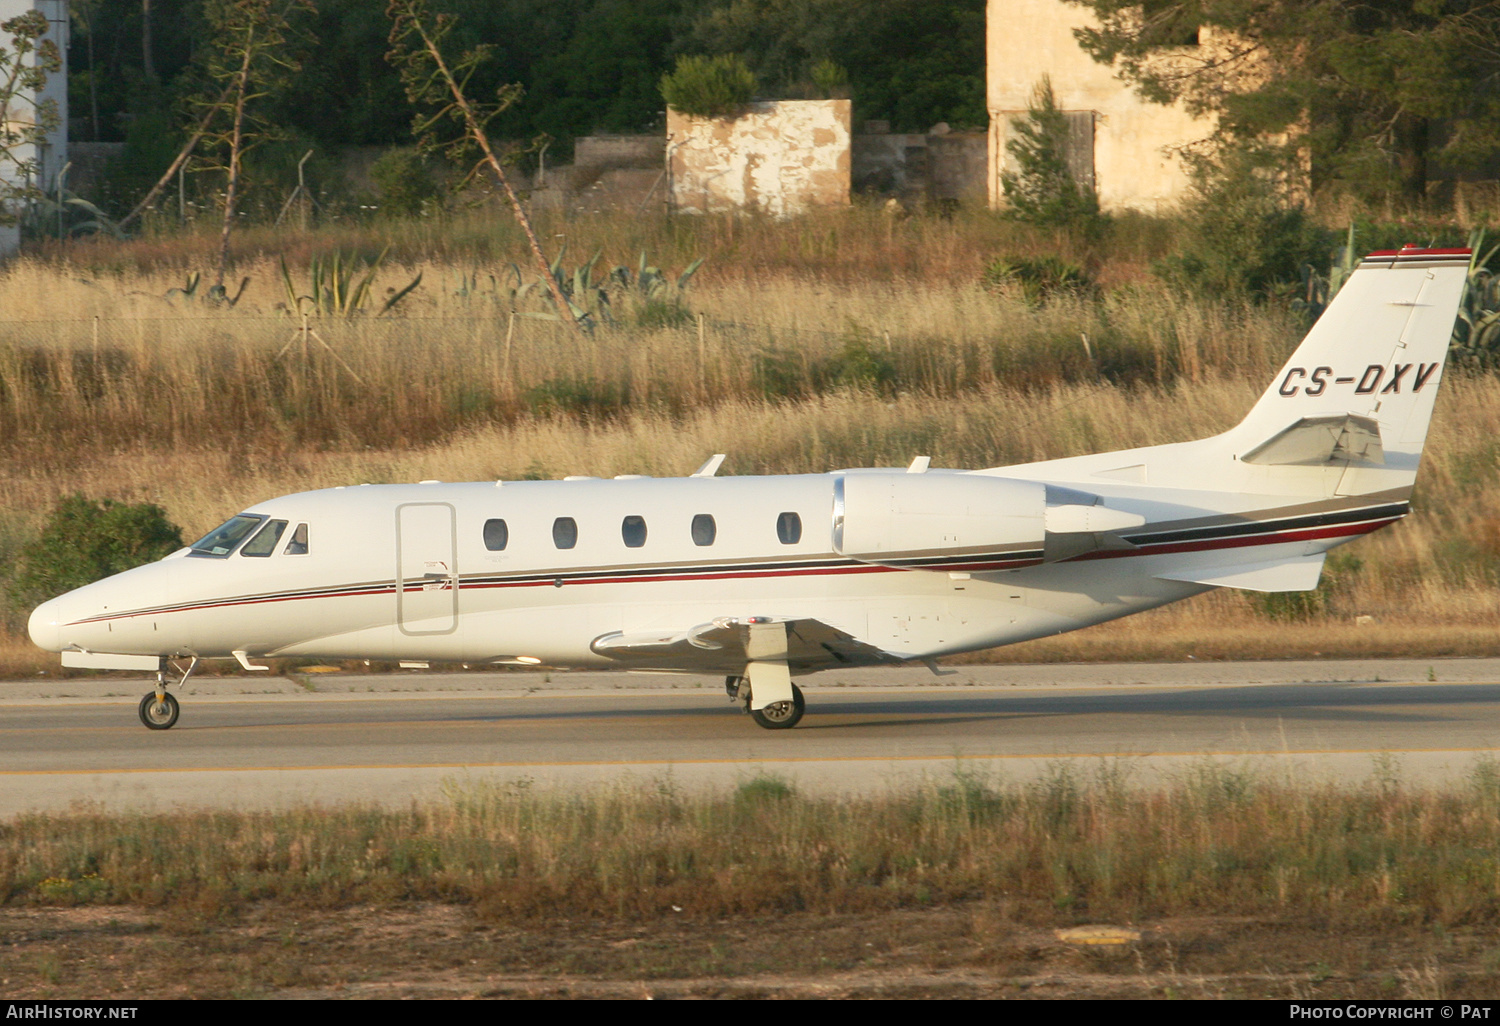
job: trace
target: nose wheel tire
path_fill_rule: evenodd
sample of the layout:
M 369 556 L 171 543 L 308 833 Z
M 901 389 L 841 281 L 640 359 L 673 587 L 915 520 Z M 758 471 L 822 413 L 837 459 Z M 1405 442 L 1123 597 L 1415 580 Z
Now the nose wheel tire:
M 758 710 L 751 710 L 751 715 L 757 724 L 766 729 L 789 729 L 795 727 L 805 712 L 805 703 L 802 691 L 794 683 L 792 687 L 793 699 L 789 701 L 776 702 Z
M 163 730 L 171 728 L 177 721 L 180 709 L 177 699 L 172 694 L 164 694 L 159 703 L 154 691 L 145 695 L 140 702 L 138 709 L 140 720 L 148 729 Z

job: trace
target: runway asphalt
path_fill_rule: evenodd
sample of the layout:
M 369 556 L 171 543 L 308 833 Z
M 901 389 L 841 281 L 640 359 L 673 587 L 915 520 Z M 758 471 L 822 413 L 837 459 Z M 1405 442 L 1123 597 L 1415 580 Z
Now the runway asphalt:
M 0 683 L 0 816 L 89 805 L 108 808 L 261 807 L 352 802 L 403 804 L 479 783 L 569 786 L 669 779 L 679 787 L 730 786 L 761 773 L 775 773 L 810 791 L 869 791 L 948 779 L 957 771 L 1025 780 L 1067 765 L 1084 774 L 1107 765 L 1145 783 L 1215 758 L 1312 779 L 1358 780 L 1394 772 L 1413 782 L 1460 778 L 1482 759 L 1500 758 L 1500 660 L 1367 661 L 1001 666 L 965 667 L 939 678 L 920 668 L 835 671 L 802 679 L 809 711 L 795 731 L 763 731 L 727 701 L 719 679 L 618 673 L 308 674 L 292 678 L 196 678 L 182 691 L 182 718 L 170 731 L 147 731 L 134 709 L 149 681 L 110 679 Z

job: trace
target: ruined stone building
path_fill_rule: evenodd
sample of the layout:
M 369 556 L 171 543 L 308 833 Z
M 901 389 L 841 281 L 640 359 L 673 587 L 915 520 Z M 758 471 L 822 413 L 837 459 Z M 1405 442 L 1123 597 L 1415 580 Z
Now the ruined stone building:
M 1048 75 L 1058 106 L 1067 113 L 1071 131 L 1069 162 L 1079 182 L 1093 186 L 1105 211 L 1136 210 L 1151 213 L 1164 212 L 1182 199 L 1191 185 L 1180 155 L 1182 148 L 1204 140 L 1213 130 L 1213 123 L 1192 117 L 1182 107 L 1145 102 L 1107 66 L 1095 62 L 1076 42 L 1073 30 L 1096 23 L 1088 9 L 1060 0 L 989 0 L 987 11 L 987 104 L 990 117 L 988 187 L 991 207 L 1005 206 L 1001 177 L 1011 159 L 1006 146 L 1014 119 L 1025 117 L 1035 86 Z
M 795 215 L 814 207 L 847 206 L 851 198 L 851 104 L 849 100 L 786 100 L 752 103 L 736 118 L 699 118 L 668 110 L 666 154 L 671 209 L 686 213 L 708 213 L 729 210 L 754 210 L 776 217 Z

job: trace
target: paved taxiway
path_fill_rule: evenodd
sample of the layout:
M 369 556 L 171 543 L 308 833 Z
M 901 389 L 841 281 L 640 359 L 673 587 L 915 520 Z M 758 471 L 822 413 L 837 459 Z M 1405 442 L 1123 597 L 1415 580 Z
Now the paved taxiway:
M 0 683 L 0 816 L 91 802 L 114 808 L 258 807 L 354 801 L 400 804 L 478 782 L 560 784 L 669 778 L 683 786 L 730 785 L 761 772 L 777 773 L 809 789 L 870 790 L 950 777 L 956 768 L 1015 779 L 1047 772 L 1063 760 L 1089 772 L 1104 759 L 1144 781 L 1212 758 L 1266 765 L 1301 776 L 1359 778 L 1396 769 L 1408 780 L 1459 777 L 1480 759 L 1500 756 L 1500 659 L 1353 662 L 1204 663 L 966 667 L 938 679 L 921 669 L 837 671 L 804 679 L 809 713 L 795 731 L 764 731 L 729 704 L 716 678 L 628 674 L 309 675 L 297 678 L 194 680 L 182 695 L 182 717 L 169 732 L 147 731 L 136 719 L 135 705 L 148 682 L 117 680 Z

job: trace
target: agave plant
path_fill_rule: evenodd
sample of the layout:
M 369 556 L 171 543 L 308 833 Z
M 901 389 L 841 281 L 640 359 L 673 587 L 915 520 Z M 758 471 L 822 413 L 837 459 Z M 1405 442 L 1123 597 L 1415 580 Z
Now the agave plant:
M 361 314 L 369 302 L 374 279 L 381 267 L 388 251 L 388 246 L 373 262 L 367 263 L 356 255 L 336 252 L 329 259 L 313 258 L 309 270 L 309 284 L 306 291 L 300 291 L 293 281 L 284 259 L 279 262 L 290 309 L 319 316 L 353 318 Z M 420 272 L 412 281 L 386 299 L 376 314 L 380 316 L 388 312 L 415 290 L 423 279 Z
M 64 190 L 59 201 L 49 196 L 38 197 L 29 207 L 22 225 L 29 235 L 49 235 L 61 238 L 68 238 L 86 235 L 108 235 L 117 239 L 125 238 L 125 232 L 97 206 L 85 199 Z
M 205 303 L 233 308 L 243 295 L 250 281 L 248 276 L 242 277 L 236 292 L 231 296 L 224 285 L 218 284 L 211 286 L 199 296 L 198 290 L 202 280 L 199 272 L 194 271 L 188 275 L 182 288 L 172 287 L 163 294 L 163 298 L 173 305 L 179 299 L 191 301 L 197 299 Z
M 598 250 L 588 261 L 579 265 L 569 274 L 564 267 L 565 245 L 550 266 L 549 271 L 566 298 L 575 318 L 589 331 L 600 321 L 610 324 L 617 324 L 616 307 L 633 302 L 638 321 L 653 322 L 652 310 L 669 306 L 685 319 L 690 318 L 681 305 L 680 294 L 705 261 L 698 258 L 673 280 L 656 266 L 648 265 L 646 254 L 642 251 L 634 274 L 629 267 L 617 266 L 598 279 L 593 275 L 603 250 Z M 510 291 L 511 302 L 517 306 L 533 294 L 541 296 L 546 287 L 543 278 L 524 283 L 519 266 L 510 264 L 516 284 Z M 560 319 L 557 314 L 544 312 L 520 312 L 521 316 L 555 321 Z
M 1355 249 L 1355 226 L 1351 223 L 1347 231 L 1345 243 L 1335 255 L 1326 276 L 1319 274 L 1311 264 L 1304 264 L 1301 269 L 1302 283 L 1302 294 L 1292 300 L 1291 305 L 1293 309 L 1304 314 L 1309 324 L 1317 320 L 1348 279 L 1358 262 Z
M 1451 345 L 1454 358 L 1471 366 L 1490 369 L 1500 366 L 1500 278 L 1486 266 L 1500 249 L 1499 243 L 1481 255 L 1485 233 L 1483 228 L 1472 231 L 1469 238 L 1471 257 L 1466 290 L 1460 305 Z

